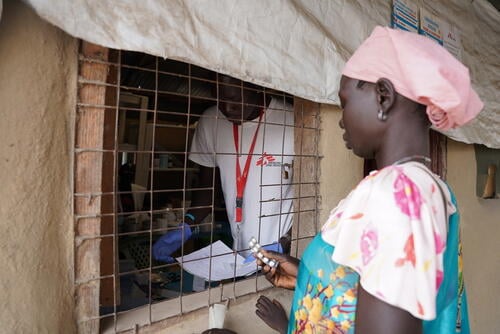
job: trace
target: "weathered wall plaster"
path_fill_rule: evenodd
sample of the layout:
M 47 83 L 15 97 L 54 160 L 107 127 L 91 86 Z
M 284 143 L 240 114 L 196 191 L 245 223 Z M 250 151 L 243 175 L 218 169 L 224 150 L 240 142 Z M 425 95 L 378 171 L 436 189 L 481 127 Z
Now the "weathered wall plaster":
M 71 333 L 75 331 L 73 288 L 73 229 L 71 203 L 71 163 L 73 118 L 76 99 L 77 41 L 38 18 L 30 9 L 18 2 L 10 1 L 5 3 L 0 24 L 0 108 L 0 182 L 2 189 L 0 196 L 0 221 L 3 227 L 0 236 L 0 286 L 2 293 L 0 300 L 0 315 L 1 331 L 31 333 Z M 466 281 L 468 290 L 472 333 L 490 333 L 500 326 L 500 310 L 496 305 L 495 291 L 500 291 L 499 227 L 500 207 L 497 200 L 482 200 L 475 196 L 475 166 L 473 146 L 448 141 L 448 181 L 455 191 L 462 215 Z M 338 123 L 340 114 L 335 107 L 322 106 L 322 129 L 320 148 L 323 158 L 321 164 L 321 184 L 322 208 L 320 221 L 324 221 L 335 204 L 361 179 L 362 161 L 344 148 Z M 227 316 L 227 327 L 243 333 L 272 333 L 253 313 L 257 295 L 239 298 L 231 307 Z M 207 323 L 207 310 L 201 310 L 184 316 L 167 328 L 160 323 L 144 330 L 145 333 L 192 333 L 195 329 L 203 330 Z M 291 293 L 273 288 L 263 293 L 281 300 L 288 309 Z
M 250 295 L 239 297 L 235 300 L 231 300 L 225 317 L 224 328 L 233 330 L 240 334 L 254 333 L 265 334 L 276 334 L 276 332 L 265 324 L 255 313 L 255 307 L 257 300 L 260 295 L 265 295 L 271 299 L 275 299 L 281 303 L 286 310 L 290 309 L 293 292 L 287 290 L 274 288 L 266 290 L 254 295 Z M 147 327 L 138 329 L 139 334 L 168 334 L 172 333 L 179 334 L 187 334 L 200 333 L 208 328 L 208 308 L 198 310 L 177 318 L 172 318 L 155 323 Z M 134 330 L 123 332 L 123 334 L 135 334 Z
M 464 277 L 468 296 L 469 314 L 471 322 L 471 333 L 496 333 L 500 327 L 500 309 L 498 305 L 498 294 L 500 290 L 500 199 L 481 199 L 476 196 L 476 164 L 474 146 L 448 140 L 447 181 L 453 189 L 456 195 L 461 215 L 462 233 L 464 260 Z
M 346 196 L 363 177 L 363 160 L 354 155 L 352 152 L 346 149 L 345 144 L 342 138 L 343 131 L 339 126 L 339 121 L 341 117 L 340 107 L 330 105 L 322 104 L 321 109 L 320 155 L 323 156 L 321 164 L 320 181 L 321 208 L 320 215 L 320 227 L 326 221 L 332 209 L 337 206 L 338 202 Z
M 73 298 L 73 239 L 71 173 L 72 131 L 76 97 L 77 41 L 60 30 L 42 20 L 28 7 L 17 1 L 6 1 L 0 25 L 0 186 L 0 221 L 3 229 L 0 235 L 0 325 L 0 333 L 74 333 Z

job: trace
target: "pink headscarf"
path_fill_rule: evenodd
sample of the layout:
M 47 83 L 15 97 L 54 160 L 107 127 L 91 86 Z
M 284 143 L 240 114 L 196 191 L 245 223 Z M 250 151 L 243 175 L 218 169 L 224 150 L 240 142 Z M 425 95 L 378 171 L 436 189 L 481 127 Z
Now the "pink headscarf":
M 382 78 L 390 79 L 398 93 L 414 101 L 427 106 L 426 112 L 431 122 L 439 129 L 448 129 L 463 125 L 475 117 L 482 109 L 483 105 L 476 92 L 472 89 L 468 69 L 440 45 L 426 37 L 413 33 L 377 26 L 369 37 L 364 41 L 347 62 L 342 74 L 348 77 L 373 83 Z

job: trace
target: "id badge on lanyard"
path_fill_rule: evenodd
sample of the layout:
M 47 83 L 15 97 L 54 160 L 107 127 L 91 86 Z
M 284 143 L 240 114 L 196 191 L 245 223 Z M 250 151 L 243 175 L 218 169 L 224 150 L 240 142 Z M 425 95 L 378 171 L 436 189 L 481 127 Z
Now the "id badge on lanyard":
M 239 161 L 240 152 L 239 151 L 239 128 L 237 124 L 233 124 L 233 132 L 234 142 L 236 153 L 236 182 L 237 194 L 235 204 L 235 222 L 240 223 L 243 221 L 243 196 L 246 185 L 251 162 L 254 149 L 264 110 L 262 110 L 260 114 L 258 124 L 253 137 L 248 154 L 246 158 L 245 165 L 242 173 Z M 238 225 L 238 231 L 239 229 L 239 223 Z

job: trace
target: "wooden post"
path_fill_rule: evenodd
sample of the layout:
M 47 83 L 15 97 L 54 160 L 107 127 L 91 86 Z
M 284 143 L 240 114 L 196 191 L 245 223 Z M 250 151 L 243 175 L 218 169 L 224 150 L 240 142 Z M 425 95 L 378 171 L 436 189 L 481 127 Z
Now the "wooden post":
M 319 153 L 318 149 L 319 141 L 319 114 L 320 106 L 318 103 L 303 99 L 298 98 L 294 98 L 294 120 L 295 124 L 294 135 L 294 145 L 295 155 L 293 165 L 293 183 L 295 184 L 294 193 L 298 199 L 294 200 L 294 209 L 295 213 L 293 218 L 292 235 L 292 240 L 300 240 L 297 242 L 292 242 L 292 250 L 300 254 L 311 239 L 303 239 L 301 238 L 314 236 L 317 232 L 319 228 L 318 224 L 319 212 L 317 212 L 319 196 Z
M 75 270 L 78 329 L 80 333 L 99 333 L 99 305 L 114 305 L 113 277 L 101 281 L 99 277 L 116 273 L 114 254 L 115 241 L 114 234 L 115 229 L 114 216 L 114 158 L 113 152 L 103 152 L 114 148 L 114 137 L 116 112 L 115 108 L 105 108 L 116 104 L 116 88 L 105 86 L 110 82 L 116 82 L 117 68 L 110 68 L 108 63 L 110 49 L 82 41 L 80 54 L 89 60 L 80 60 L 78 94 L 78 105 L 75 132 L 75 171 L 74 176 L 75 198 L 74 204 L 75 214 Z M 109 217 L 100 215 L 104 212 L 110 213 Z M 111 237 L 99 238 L 104 234 L 111 235 Z

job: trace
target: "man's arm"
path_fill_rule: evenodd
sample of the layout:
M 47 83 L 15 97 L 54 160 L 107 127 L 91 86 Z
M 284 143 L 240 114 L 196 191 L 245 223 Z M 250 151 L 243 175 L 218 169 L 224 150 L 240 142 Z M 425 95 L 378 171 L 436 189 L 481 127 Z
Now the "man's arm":
M 215 168 L 199 165 L 199 181 L 195 189 L 205 189 L 203 190 L 194 190 L 192 194 L 191 208 L 185 214 L 184 221 L 190 225 L 199 224 L 212 210 L 213 199 L 214 177 Z
M 191 207 L 195 208 L 187 210 L 182 223 L 180 224 L 178 229 L 172 230 L 165 234 L 159 239 L 155 243 L 153 246 L 153 255 L 155 259 L 168 263 L 175 261 L 171 255 L 171 254 L 181 248 L 183 243 L 187 241 L 192 236 L 193 232 L 190 226 L 198 224 L 211 212 L 212 198 L 213 189 L 206 189 L 208 188 L 212 188 L 214 168 L 199 166 L 200 170 L 199 175 L 199 182 L 196 188 L 205 188 L 205 190 L 199 190 L 193 191 Z

